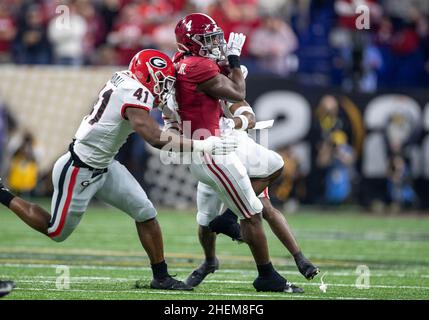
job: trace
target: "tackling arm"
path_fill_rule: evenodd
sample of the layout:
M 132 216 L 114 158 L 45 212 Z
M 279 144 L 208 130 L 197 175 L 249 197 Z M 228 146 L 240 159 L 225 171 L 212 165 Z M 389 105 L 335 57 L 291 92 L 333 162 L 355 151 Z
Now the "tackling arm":
M 230 139 L 222 139 L 218 137 L 212 136 L 204 140 L 191 140 L 178 135 L 170 131 L 162 131 L 157 123 L 150 115 L 148 111 L 140 108 L 127 108 L 126 114 L 134 131 L 136 132 L 150 144 L 154 147 L 160 149 L 167 147 L 170 151 L 181 152 L 187 152 L 191 151 L 200 152 L 205 152 L 211 154 L 224 155 L 234 151 L 237 147 L 237 141 Z
M 174 150 L 187 151 L 191 151 L 193 146 L 192 140 L 183 137 L 173 133 L 167 134 L 161 130 L 157 122 L 150 116 L 149 112 L 143 109 L 137 108 L 128 108 L 126 111 L 127 116 L 133 129 L 146 141 L 151 145 L 156 148 L 161 149 L 167 145 L 170 145 Z

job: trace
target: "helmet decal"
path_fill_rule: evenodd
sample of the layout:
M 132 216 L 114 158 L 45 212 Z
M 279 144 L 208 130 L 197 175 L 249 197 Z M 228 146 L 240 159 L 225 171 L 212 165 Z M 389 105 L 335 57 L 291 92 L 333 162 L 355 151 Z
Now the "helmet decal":
M 161 69 L 165 68 L 167 66 L 167 62 L 163 59 L 159 57 L 154 57 L 149 60 L 149 61 L 152 66 L 156 68 Z
M 185 25 L 188 31 L 191 31 L 192 21 L 193 20 L 189 20 Z

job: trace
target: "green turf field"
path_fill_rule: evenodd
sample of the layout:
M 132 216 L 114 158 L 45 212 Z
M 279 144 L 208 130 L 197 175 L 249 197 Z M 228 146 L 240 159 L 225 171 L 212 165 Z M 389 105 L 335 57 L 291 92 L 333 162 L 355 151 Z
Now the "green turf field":
M 5 209 L 0 209 L 0 278 L 15 280 L 18 288 L 6 299 L 242 299 L 429 299 L 429 218 L 398 216 L 383 217 L 348 211 L 332 213 L 307 210 L 287 217 L 306 255 L 321 267 L 321 274 L 310 283 L 298 273 L 292 260 L 271 232 L 267 230 L 273 263 L 287 278 L 305 289 L 305 294 L 257 293 L 252 286 L 256 273 L 247 245 L 239 245 L 224 237 L 218 238 L 218 255 L 221 261 L 221 269 L 208 277 L 206 281 L 192 292 L 170 292 L 147 289 L 134 289 L 134 284 L 137 279 L 151 280 L 151 274 L 146 256 L 139 243 L 133 222 L 125 215 L 111 208 L 95 207 L 88 211 L 75 233 L 64 243 L 56 243 L 33 231 Z M 160 210 L 159 219 L 163 230 L 167 260 L 171 272 L 183 279 L 200 262 L 202 257 L 196 234 L 194 213 Z M 70 289 L 58 289 L 56 283 L 58 265 L 70 266 Z M 357 265 L 365 265 L 370 269 L 369 289 L 356 288 L 356 280 L 360 284 L 356 271 Z M 324 294 L 319 288 L 322 274 L 328 290 Z

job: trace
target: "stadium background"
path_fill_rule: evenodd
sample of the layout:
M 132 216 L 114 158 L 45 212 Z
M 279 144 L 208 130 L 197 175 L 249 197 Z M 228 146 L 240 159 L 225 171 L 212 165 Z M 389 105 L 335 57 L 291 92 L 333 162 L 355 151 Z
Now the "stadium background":
M 237 245 L 225 236 L 217 237 L 217 254 L 222 267 L 191 293 L 158 291 L 133 288 L 137 279 L 150 282 L 152 276 L 146 255 L 136 237 L 134 222 L 116 209 L 94 201 L 74 234 L 64 243 L 58 244 L 32 230 L 4 207 L 0 208 L 0 279 L 13 279 L 18 286 L 7 299 L 240 299 L 428 299 L 429 233 L 428 198 L 425 193 L 429 179 L 428 144 L 429 120 L 428 68 L 429 56 L 429 1 L 425 0 L 156 0 L 0 0 L 0 175 L 17 192 L 49 210 L 51 189 L 50 172 L 53 163 L 66 149 L 82 117 L 90 111 L 100 89 L 115 70 L 125 68 L 131 56 L 140 49 L 154 47 L 171 54 L 175 51 L 173 28 L 178 19 L 189 12 L 202 11 L 213 15 L 228 35 L 231 30 L 244 32 L 248 37 L 242 60 L 250 71 L 247 94 L 260 119 L 276 119 L 275 126 L 269 130 L 269 143 L 287 160 L 284 174 L 270 193 L 275 204 L 285 215 L 305 255 L 321 268 L 321 275 L 309 283 L 298 272 L 292 258 L 265 223 L 272 261 L 288 280 L 304 288 L 304 296 L 254 292 L 252 285 L 256 270 L 247 246 Z M 133 134 L 118 157 L 140 181 L 159 211 L 158 218 L 163 231 L 166 256 L 171 271 L 183 280 L 204 258 L 196 234 L 195 209 L 195 183 L 185 166 L 161 165 L 157 151 Z M 367 5 L 370 10 L 370 30 L 356 30 L 355 5 Z M 58 287 L 58 266 L 70 267 L 70 288 Z M 56 18 L 73 26 L 66 30 L 56 30 Z M 322 277 L 327 285 L 327 293 L 318 290 Z M 70 20 L 63 16 L 70 9 Z

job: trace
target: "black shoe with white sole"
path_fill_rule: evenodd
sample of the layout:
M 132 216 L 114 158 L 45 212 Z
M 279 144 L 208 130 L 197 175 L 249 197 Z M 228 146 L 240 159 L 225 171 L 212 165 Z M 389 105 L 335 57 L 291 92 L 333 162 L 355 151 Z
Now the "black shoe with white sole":
M 320 269 L 316 266 L 311 263 L 308 259 L 303 256 L 300 258 L 296 258 L 295 261 L 299 271 L 307 280 L 312 280 L 316 275 L 320 273 Z
M 303 289 L 287 281 L 286 279 L 276 272 L 272 276 L 264 277 L 258 276 L 253 283 L 254 288 L 259 292 L 274 292 L 297 293 L 304 293 Z
M 193 289 L 192 287 L 188 285 L 183 282 L 173 278 L 172 276 L 168 275 L 168 276 L 162 279 L 157 279 L 155 278 L 151 281 L 150 286 L 151 289 L 168 290 L 188 291 L 192 291 Z M 144 281 L 137 281 L 136 284 L 136 288 L 147 288 L 147 284 L 142 282 Z
M 217 258 L 216 258 L 214 263 L 210 264 L 206 261 L 205 261 L 196 269 L 191 273 L 185 281 L 186 284 L 192 287 L 195 287 L 199 285 L 205 278 L 209 274 L 214 272 L 219 269 L 219 263 Z
M 0 281 L 0 297 L 3 297 L 9 294 L 15 287 L 15 283 L 12 281 Z

